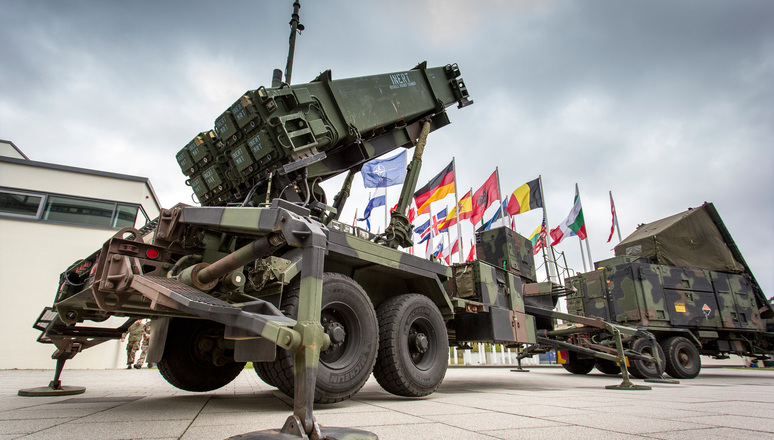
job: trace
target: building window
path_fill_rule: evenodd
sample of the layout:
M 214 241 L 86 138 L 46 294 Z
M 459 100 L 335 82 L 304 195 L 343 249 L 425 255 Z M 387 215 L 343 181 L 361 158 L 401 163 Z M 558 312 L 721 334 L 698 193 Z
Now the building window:
M 111 222 L 115 205 L 114 203 L 102 202 L 54 196 L 49 196 L 46 203 L 46 207 L 43 214 L 42 220 L 107 227 L 112 227 Z
M 36 217 L 38 213 L 43 197 L 29 194 L 6 192 L 0 192 L 0 213 L 23 216 Z
M 118 229 L 130 226 L 139 228 L 145 225 L 149 220 L 143 209 L 138 205 L 125 204 L 121 203 L 48 194 L 33 194 L 0 190 L 0 216 L 10 216 L 21 219 L 26 218 L 47 222 L 60 223 Z

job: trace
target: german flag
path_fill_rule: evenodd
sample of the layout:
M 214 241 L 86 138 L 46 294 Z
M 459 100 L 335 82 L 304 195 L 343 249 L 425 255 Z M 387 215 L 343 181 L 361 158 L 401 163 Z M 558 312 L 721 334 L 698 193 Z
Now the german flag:
M 416 201 L 418 215 L 428 212 L 430 204 L 435 201 L 440 200 L 449 194 L 455 191 L 455 185 L 453 160 L 445 169 L 424 186 L 414 193 L 414 197 Z
M 540 190 L 540 183 L 538 178 L 519 187 L 514 191 L 508 202 L 506 209 L 508 213 L 512 216 L 523 213 L 530 210 L 543 207 L 543 201 L 542 194 Z

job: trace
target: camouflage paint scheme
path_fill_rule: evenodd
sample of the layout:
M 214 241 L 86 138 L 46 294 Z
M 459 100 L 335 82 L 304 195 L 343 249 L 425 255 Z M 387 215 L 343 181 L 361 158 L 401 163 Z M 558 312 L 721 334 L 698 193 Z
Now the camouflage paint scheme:
M 455 341 L 488 341 L 512 345 L 519 344 L 532 344 L 536 343 L 534 318 L 526 314 L 522 294 L 523 280 L 518 275 L 482 261 L 474 261 L 454 266 L 454 275 L 453 286 L 447 285 L 449 291 L 454 295 L 460 311 L 454 321 Z M 470 309 L 478 311 L 476 313 L 463 313 Z
M 535 283 L 537 279 L 531 241 L 525 237 L 508 228 L 501 227 L 487 230 L 476 234 L 476 251 L 478 258 L 498 267 L 508 270 L 522 277 L 527 282 Z
M 215 129 L 199 134 L 176 157 L 202 207 L 180 205 L 162 211 L 159 218 L 142 229 L 122 228 L 98 251 L 69 267 L 62 275 L 54 304 L 58 318 L 41 327 L 45 337 L 41 342 L 51 342 L 69 358 L 81 350 L 121 334 L 126 329 L 98 329 L 77 324 L 117 316 L 152 319 L 152 337 L 147 362 L 164 362 L 172 323 L 199 318 L 223 325 L 224 331 L 209 352 L 194 341 L 191 348 L 219 367 L 247 361 L 272 362 L 279 347 L 292 351 L 294 360 L 294 412 L 282 432 L 304 432 L 311 438 L 322 438 L 312 411 L 321 353 L 331 346 L 334 331 L 320 325 L 324 273 L 345 274 L 363 289 L 374 308 L 401 294 L 419 293 L 432 300 L 445 320 L 450 342 L 483 340 L 516 346 L 539 341 L 534 317 L 528 313 L 523 300 L 524 284 L 536 280 L 530 241 L 505 227 L 488 231 L 476 238 L 482 260 L 449 267 L 394 249 L 410 243 L 411 226 L 401 211 L 384 234 L 377 236 L 337 221 L 355 173 L 365 161 L 397 148 L 417 145 L 398 206 L 407 207 L 416 185 L 426 134 L 449 123 L 445 108 L 457 102 L 459 108 L 471 104 L 457 65 L 429 68 L 422 63 L 411 71 L 334 81 L 327 71 L 312 83 L 249 91 L 215 121 Z M 318 182 L 346 171 L 348 176 L 330 207 Z M 287 285 L 299 281 L 296 319 L 279 311 Z M 602 358 L 623 360 L 618 338 L 619 356 L 603 353 Z
M 747 274 L 736 274 L 697 269 L 641 263 L 636 257 L 621 256 L 597 263 L 599 269 L 568 279 L 567 285 L 578 290 L 567 298 L 568 313 L 592 317 L 600 317 L 609 321 L 645 327 L 662 339 L 679 331 L 688 330 L 702 354 L 718 355 L 730 352 L 742 355 L 754 355 L 774 352 L 774 338 L 771 333 L 766 333 L 766 320 L 762 318 L 755 299 L 751 280 Z

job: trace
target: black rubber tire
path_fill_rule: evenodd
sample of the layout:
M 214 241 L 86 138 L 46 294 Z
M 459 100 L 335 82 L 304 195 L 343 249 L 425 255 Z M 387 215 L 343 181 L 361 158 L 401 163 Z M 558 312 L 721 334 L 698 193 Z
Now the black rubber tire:
M 675 336 L 667 339 L 662 342 L 662 347 L 665 353 L 666 367 L 666 371 L 671 377 L 679 379 L 690 379 L 695 378 L 699 374 L 701 367 L 701 360 L 698 350 L 691 341 L 684 337 L 680 336 Z
M 325 273 L 323 278 L 322 309 L 321 317 L 324 327 L 338 324 L 345 330 L 345 339 L 338 344 L 332 343 L 328 350 L 321 352 L 315 391 L 315 403 L 333 403 L 345 400 L 357 393 L 369 378 L 376 360 L 378 348 L 378 323 L 375 311 L 369 297 L 359 284 L 347 276 L 335 273 Z M 293 352 L 278 347 L 276 361 L 263 363 L 263 367 L 268 380 L 264 380 L 290 397 L 294 396 Z M 293 318 L 297 318 L 300 286 L 299 282 L 293 282 L 283 293 L 281 309 L 285 315 Z M 331 335 L 330 326 L 325 332 Z
M 569 372 L 575 374 L 580 374 L 584 375 L 589 373 L 595 366 L 595 359 L 592 358 L 588 359 L 582 358 L 578 358 L 576 352 L 568 351 L 568 358 L 567 362 L 561 365 Z
M 172 385 L 183 390 L 195 392 L 207 392 L 223 387 L 235 379 L 244 368 L 245 362 L 234 362 L 233 357 L 233 350 L 218 348 L 223 345 L 224 325 L 205 320 L 176 318 L 170 320 L 166 343 L 162 358 L 158 364 L 159 373 Z M 218 361 L 217 366 L 214 359 Z
M 604 374 L 611 375 L 616 375 L 621 374 L 621 370 L 619 365 L 615 362 L 601 359 L 597 359 L 595 362 L 595 368 Z
M 445 322 L 439 309 L 428 297 L 418 294 L 404 294 L 389 299 L 382 303 L 377 311 L 380 331 L 379 352 L 374 370 L 374 376 L 383 389 L 395 395 L 410 397 L 419 397 L 429 395 L 439 387 L 444 378 L 448 365 L 449 342 Z
M 259 378 L 267 384 L 271 386 L 276 388 L 277 386 L 274 381 L 274 377 L 270 374 L 269 367 L 270 362 L 253 362 L 253 368 Z
M 645 361 L 630 359 L 628 369 L 629 374 L 636 378 L 642 379 L 653 378 L 661 378 L 664 372 L 665 364 L 665 355 L 661 346 L 657 343 L 655 343 L 661 363 L 659 366 Z M 646 338 L 638 338 L 632 345 L 632 350 L 642 354 L 652 356 L 652 349 L 651 342 Z

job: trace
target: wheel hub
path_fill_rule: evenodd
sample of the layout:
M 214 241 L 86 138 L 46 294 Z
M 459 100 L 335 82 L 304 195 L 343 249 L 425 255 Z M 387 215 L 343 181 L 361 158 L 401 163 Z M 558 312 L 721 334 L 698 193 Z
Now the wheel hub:
M 416 333 L 412 332 L 409 337 L 409 341 L 413 352 L 420 353 L 425 353 L 429 347 L 429 342 L 427 336 L 423 333 Z
M 346 332 L 344 328 L 340 323 L 336 322 L 330 322 L 325 325 L 325 331 L 329 336 L 331 340 L 331 344 L 339 345 L 343 343 L 346 337 Z

